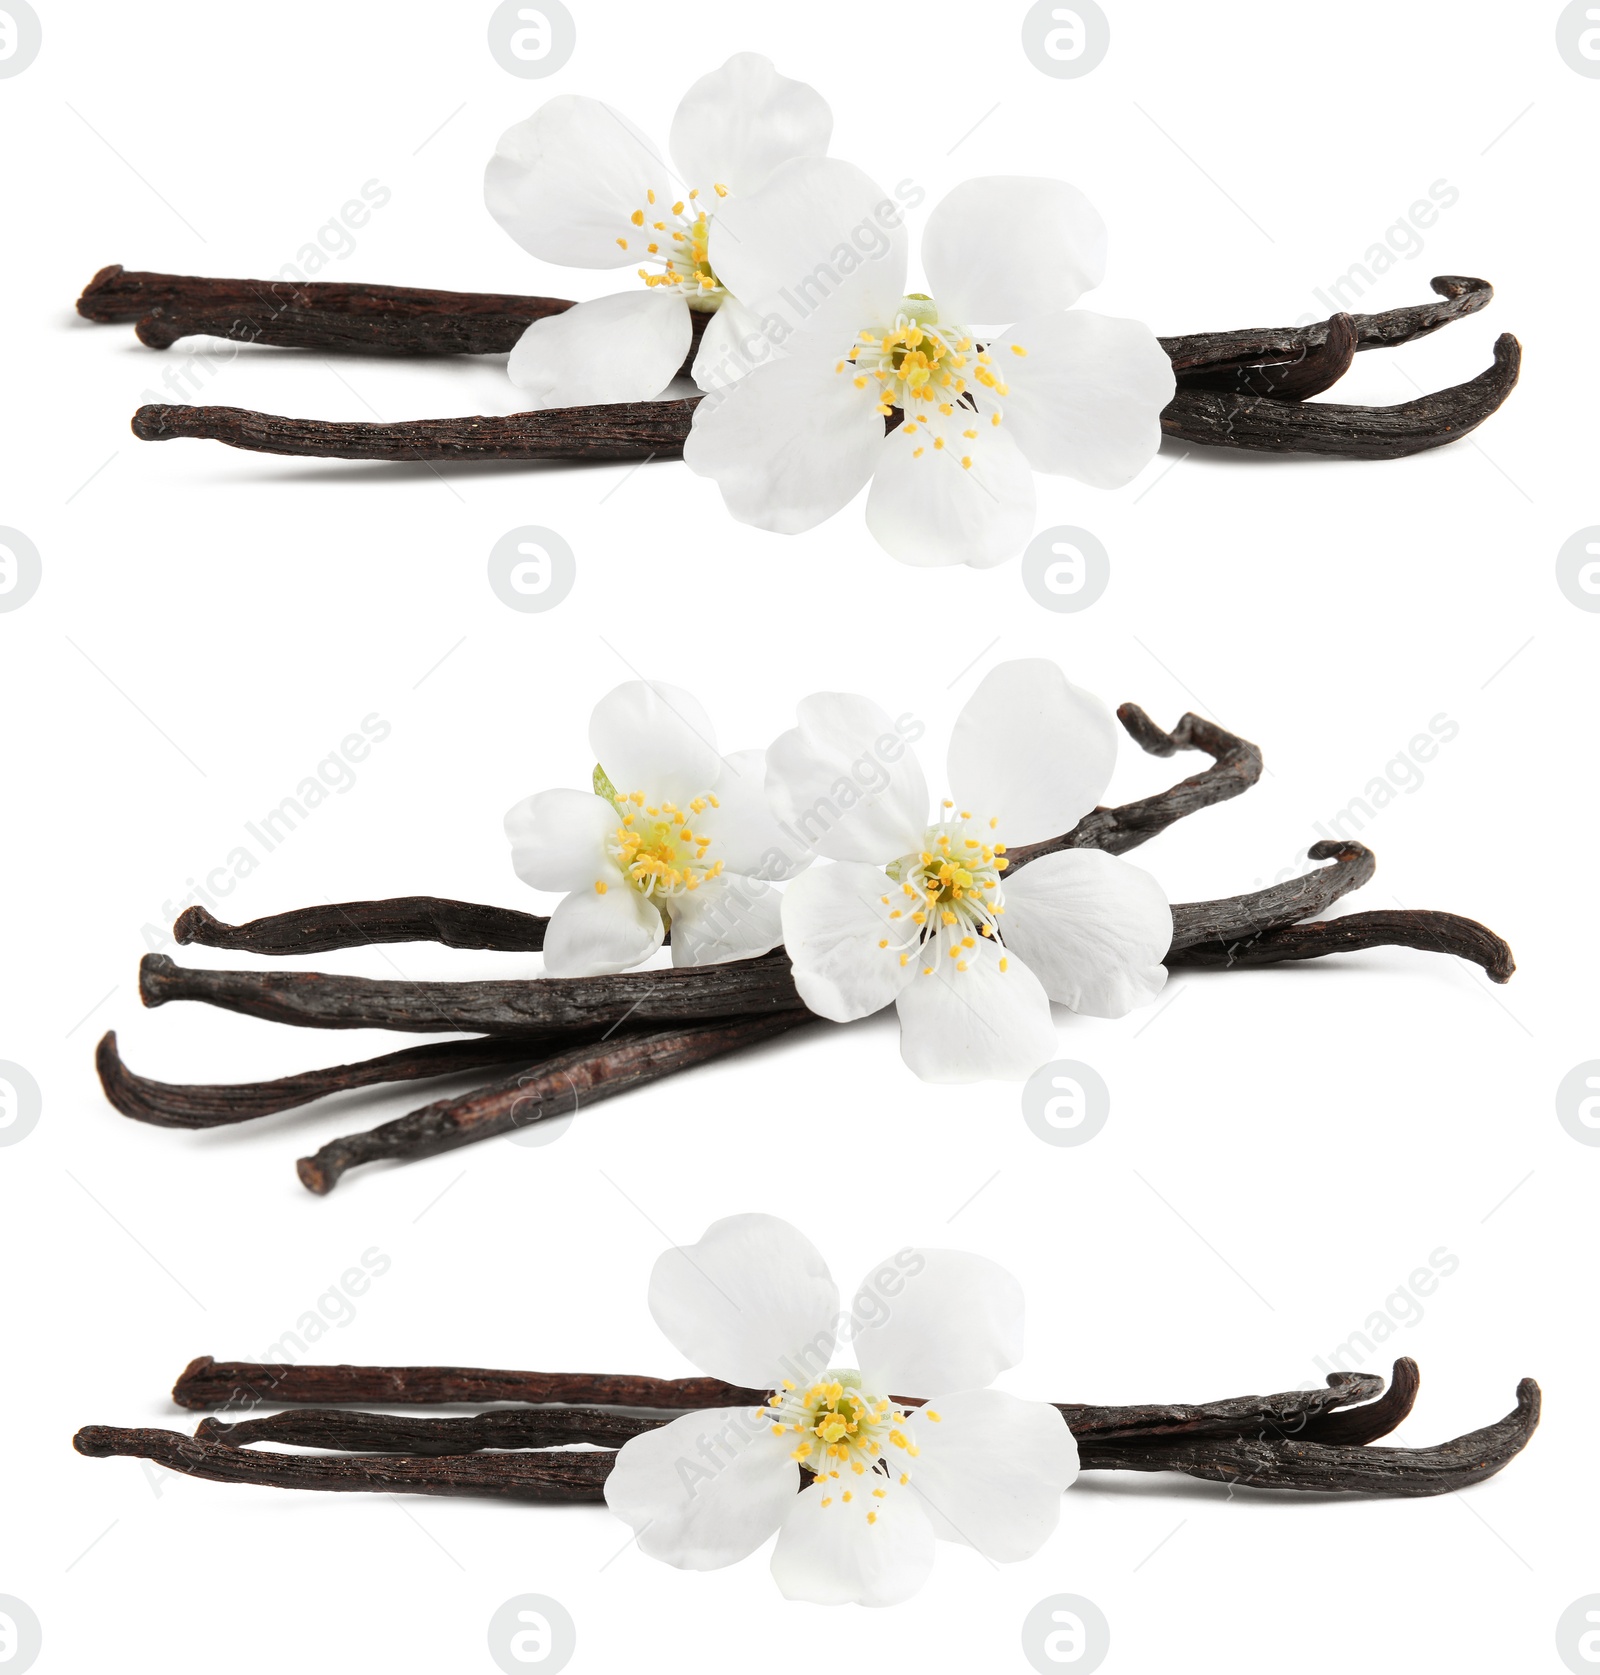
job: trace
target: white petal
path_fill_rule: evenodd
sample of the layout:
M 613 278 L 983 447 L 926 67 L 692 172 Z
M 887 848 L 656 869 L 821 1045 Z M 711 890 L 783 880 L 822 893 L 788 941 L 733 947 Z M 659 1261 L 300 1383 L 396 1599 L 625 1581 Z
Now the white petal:
M 870 1270 L 853 1305 L 853 1348 L 866 1387 L 880 1393 L 923 1398 L 942 1391 L 980 1389 L 1021 1359 L 1023 1348 L 1024 1297 L 1018 1281 L 997 1263 L 971 1252 L 912 1248 Z M 894 1291 L 880 1281 L 887 1270 L 904 1276 L 902 1287 Z
M 785 1598 L 827 1605 L 854 1603 L 873 1607 L 899 1604 L 919 1591 L 932 1569 L 935 1550 L 933 1531 L 919 1499 L 907 1490 L 893 1489 L 881 1500 L 873 1500 L 868 1489 L 852 1489 L 853 1499 L 846 1504 L 839 1485 L 814 1483 L 800 1495 L 782 1526 L 771 1563 L 773 1576 Z M 868 1506 L 876 1511 L 876 1522 L 868 1523 Z
M 660 394 L 673 380 L 689 353 L 692 330 L 689 311 L 682 298 L 664 289 L 639 289 L 592 300 L 530 323 L 510 353 L 507 369 L 511 381 L 526 394 L 530 410 L 649 400 Z
M 677 966 L 707 965 L 754 957 L 768 952 L 781 942 L 780 894 L 769 883 L 726 872 L 693 890 L 670 898 L 666 906 L 670 917 L 673 963 Z
M 812 1011 L 842 1023 L 874 1013 L 893 1001 L 918 970 L 915 949 L 920 930 L 909 914 L 921 903 L 903 896 L 880 867 L 865 863 L 841 862 L 809 869 L 790 884 L 782 896 L 782 937 L 801 997 Z
M 669 148 L 680 175 L 707 196 L 719 184 L 737 193 L 755 192 L 778 165 L 797 157 L 820 157 L 826 154 L 833 121 L 827 102 L 810 85 L 781 76 L 767 57 L 751 52 L 733 54 L 721 68 L 698 79 L 680 103 L 669 135 Z
M 1098 285 L 1105 274 L 1107 226 L 1081 191 L 1061 180 L 1042 178 L 999 176 L 968 180 L 955 188 L 932 210 L 922 238 L 922 261 L 941 319 L 968 325 L 1005 325 L 1028 316 L 1069 308 L 1084 292 Z
M 1172 913 L 1163 888 L 1150 874 L 1112 855 L 1093 850 L 1070 850 L 1044 856 L 1023 868 L 1004 885 L 1006 943 L 1040 979 L 1050 997 L 1077 1012 L 1100 1017 L 1118 1017 L 1153 1000 L 1165 984 L 1168 972 L 1162 962 L 1172 941 Z
M 1009 394 L 1003 401 L 1004 423 L 1035 470 L 1072 477 L 1099 489 L 1125 486 L 1154 456 L 1160 444 L 1160 414 L 1173 398 L 1176 387 L 1171 361 L 1153 333 L 1141 322 L 1076 310 L 1022 320 L 991 346 L 996 365 L 1008 382 Z M 1025 358 L 1012 354 L 1012 342 L 1028 350 Z
M 1046 659 L 1021 659 L 999 664 L 985 676 L 956 720 L 946 761 L 952 797 L 980 818 L 999 817 L 999 837 L 1009 845 L 1025 845 L 1065 833 L 1097 805 L 1110 781 L 1120 738 L 1113 714 L 1098 697 L 1070 683 L 1058 665 Z
M 918 1493 L 937 1537 L 971 1545 L 996 1564 L 1028 1559 L 1042 1547 L 1059 1522 L 1062 1493 L 1078 1475 L 1078 1445 L 1061 1412 L 1054 1406 L 987 1389 L 973 1389 L 938 1397 L 927 1404 L 940 1418 L 934 1421 L 925 1409 L 912 1416 L 911 1434 L 920 1451 L 912 1468 L 912 1488 Z
M 769 1214 L 741 1214 L 712 1223 L 698 1243 L 666 1251 L 655 1264 L 649 1286 L 649 1308 L 660 1329 L 678 1351 L 709 1375 L 746 1388 L 773 1390 L 787 1377 L 799 1383 L 827 1369 L 835 1342 L 839 1304 L 837 1288 L 819 1252 L 795 1227 Z
M 682 807 L 715 783 L 722 769 L 713 723 L 694 696 L 667 683 L 636 680 L 617 687 L 597 704 L 590 721 L 589 740 L 598 762 L 621 796 L 642 790 L 652 806 L 668 800 Z
M 1004 425 L 997 427 L 979 419 L 976 439 L 957 438 L 956 443 L 937 450 L 925 432 L 913 437 L 898 430 L 883 439 L 866 508 L 867 527 L 885 550 L 904 563 L 921 566 L 964 564 L 985 569 L 1015 556 L 1026 543 L 1033 528 L 1036 498 L 1031 468 Z M 964 467 L 956 445 L 969 448 L 970 468 Z
M 974 948 L 965 954 L 965 971 L 946 955 L 928 959 L 898 998 L 902 1058 L 921 1079 L 932 1082 L 961 1083 L 983 1080 L 1023 1081 L 1054 1055 L 1057 1039 L 1046 992 L 1020 958 L 1004 952 L 988 939 L 976 937 Z M 1003 957 L 1007 970 L 998 969 Z M 922 975 L 931 964 L 932 975 Z
M 545 972 L 554 977 L 602 975 L 623 971 L 648 958 L 662 943 L 666 928 L 660 914 L 648 899 L 627 885 L 618 872 L 603 894 L 591 887 L 574 890 L 557 905 L 546 930 L 543 954 Z
M 762 331 L 760 318 L 729 294 L 707 321 L 692 369 L 693 380 L 705 392 L 725 390 L 751 371 L 781 355 L 782 351 L 767 341 Z
M 721 859 L 729 871 L 751 878 L 778 880 L 790 878 L 810 864 L 814 850 L 783 830 L 766 794 L 767 752 L 754 749 L 728 753 L 723 760 L 723 770 L 714 785 L 715 804 L 695 817 L 696 830 L 711 838 L 710 860 Z
M 748 1408 L 693 1411 L 624 1443 L 603 1488 L 608 1507 L 636 1530 L 639 1548 L 649 1556 L 687 1570 L 713 1570 L 736 1562 L 751 1554 L 776 1531 L 796 1499 L 800 1471 L 791 1457 L 791 1438 L 773 1435 L 771 1425 Z
M 647 207 L 648 190 L 670 187 L 670 172 L 648 139 L 615 109 L 591 98 L 560 94 L 544 103 L 532 116 L 503 133 L 485 173 L 485 200 L 491 214 L 519 245 L 540 259 L 568 266 L 598 268 L 638 265 L 638 249 L 622 249 L 617 241 L 634 233 L 630 215 Z
M 877 460 L 883 433 L 875 392 L 855 388 L 848 363 L 839 373 L 840 358 L 832 349 L 809 338 L 790 353 L 754 369 L 727 388 L 707 395 L 696 409 L 682 455 L 692 471 L 715 480 L 730 514 L 741 522 L 787 535 L 810 529 L 846 505 L 868 481 Z
M 569 789 L 553 789 L 530 796 L 513 807 L 505 817 L 504 828 L 512 849 L 513 866 L 520 879 L 537 889 L 555 891 L 592 890 L 595 880 L 621 878 L 606 849 L 606 839 L 619 823 L 616 811 L 608 801 L 592 793 Z
M 836 159 L 806 158 L 782 164 L 758 192 L 725 200 L 710 223 L 710 262 L 720 281 L 774 329 L 826 333 L 836 355 L 848 352 L 860 328 L 891 322 L 904 291 L 907 242 L 901 211 L 892 198 L 856 166 Z
M 799 843 L 811 844 L 818 854 L 833 859 L 877 862 L 881 865 L 917 849 L 926 826 L 929 803 L 926 781 L 907 739 L 920 736 L 921 728 L 908 713 L 897 722 L 869 700 L 855 694 L 815 693 L 797 705 L 798 726 L 778 737 L 768 749 L 766 791 L 773 810 Z

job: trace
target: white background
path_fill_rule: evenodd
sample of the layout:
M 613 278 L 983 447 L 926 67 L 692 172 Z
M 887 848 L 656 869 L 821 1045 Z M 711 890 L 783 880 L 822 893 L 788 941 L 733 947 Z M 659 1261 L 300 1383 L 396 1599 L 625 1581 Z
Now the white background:
M 26 1599 L 45 1625 L 41 1668 L 490 1669 L 485 1625 L 511 1594 L 554 1595 L 578 1623 L 577 1669 L 769 1667 L 814 1655 L 921 1670 L 1022 1669 L 1021 1620 L 1048 1593 L 1089 1596 L 1113 1627 L 1107 1669 L 1556 1669 L 1555 1619 L 1600 1582 L 1594 1539 L 1594 1192 L 1600 1158 L 1557 1125 L 1555 1085 L 1597 1047 L 1592 982 L 1593 654 L 1600 623 L 1557 591 L 1556 548 L 1599 516 L 1594 495 L 1591 160 L 1600 90 L 1557 56 L 1554 5 L 1116 3 L 1107 59 L 1081 80 L 1046 78 L 1022 53 L 1019 5 L 602 6 L 575 0 L 577 52 L 550 80 L 517 80 L 485 48 L 486 5 L 41 4 L 44 52 L 0 93 L 8 223 L 4 522 L 43 552 L 39 594 L 0 624 L 6 731 L 0 1058 L 24 1063 L 45 1093 L 39 1128 L 0 1156 L 6 1307 L 0 1591 Z M 316 901 L 426 892 L 548 910 L 511 875 L 500 816 L 532 789 L 585 782 L 589 707 L 633 669 L 695 690 L 733 748 L 766 743 L 811 689 L 860 690 L 927 720 L 930 780 L 952 715 L 996 660 L 1044 653 L 1109 701 L 1136 700 L 1167 726 L 1192 706 L 1262 745 L 1269 773 L 1246 798 L 1187 820 L 1138 854 L 1177 900 L 1242 892 L 1278 874 L 1440 714 L 1460 733 L 1359 835 L 1379 852 L 1379 875 L 1348 907 L 1448 907 L 1505 933 L 1521 968 L 1505 990 L 1458 962 L 1399 949 L 1263 972 L 1178 974 L 1161 1008 L 1110 1023 L 1059 1016 L 1062 1055 L 1094 1064 L 1113 1089 L 1110 1124 L 1083 1148 L 1047 1147 L 1023 1125 L 1015 1087 L 925 1088 L 899 1064 L 892 1019 L 816 1030 L 603 1106 L 547 1147 L 496 1141 L 416 1165 L 358 1171 L 324 1201 L 298 1186 L 295 1157 L 424 1101 L 401 1089 L 198 1136 L 134 1126 L 104 1104 L 90 1061 L 109 1026 L 135 1070 L 175 1080 L 249 1080 L 389 1049 L 396 1037 L 302 1033 L 191 1006 L 142 1012 L 134 980 L 147 935 L 369 713 L 393 734 L 224 904 L 236 920 Z M 1116 494 L 1040 478 L 1040 525 L 1087 525 L 1112 553 L 1111 587 L 1087 612 L 1052 615 L 1006 569 L 909 574 L 874 547 L 856 507 L 797 539 L 742 528 L 680 463 L 574 469 L 349 465 L 135 441 L 127 418 L 182 358 L 212 401 L 337 419 L 514 410 L 498 360 L 409 362 L 248 349 L 220 365 L 76 319 L 71 303 L 98 266 L 272 277 L 371 179 L 393 197 L 320 277 L 585 296 L 619 281 L 533 263 L 483 211 L 479 176 L 498 134 L 555 91 L 603 95 L 661 138 L 688 83 L 742 48 L 763 50 L 834 103 L 834 153 L 937 195 L 972 174 L 1059 173 L 1083 188 L 1112 225 L 1111 272 L 1088 305 L 1172 332 L 1294 320 L 1442 179 L 1460 198 L 1357 306 L 1418 303 L 1436 272 L 1491 278 L 1492 309 L 1402 352 L 1362 355 L 1340 395 L 1388 403 L 1476 375 L 1502 329 L 1525 343 L 1522 387 L 1473 441 L 1395 464 L 1222 458 L 1170 449 Z M 319 1346 L 320 1359 L 686 1373 L 646 1313 L 644 1283 L 658 1250 L 744 1208 L 789 1216 L 823 1247 L 843 1284 L 905 1242 L 975 1248 L 1012 1267 L 1029 1295 L 1029 1353 L 1004 1386 L 1055 1400 L 1196 1400 L 1300 1385 L 1442 1245 L 1460 1266 L 1381 1350 L 1420 1359 L 1424 1391 L 1401 1441 L 1436 1442 L 1501 1416 L 1522 1374 L 1541 1378 L 1548 1416 L 1525 1457 L 1481 1489 L 1426 1502 L 1345 1502 L 1099 1473 L 1067 1493 L 1059 1533 L 1033 1561 L 1001 1570 L 952 1547 L 915 1603 L 883 1613 L 786 1605 L 759 1559 L 702 1577 L 644 1559 L 605 1510 L 232 1489 L 70 1451 L 83 1422 L 193 1426 L 164 1396 L 192 1355 L 258 1356 L 375 1245 L 393 1265 Z M 556 528 L 577 552 L 578 585 L 553 615 L 515 614 L 486 585 L 490 545 L 527 523 Z M 538 960 L 402 946 L 315 962 L 379 976 L 533 974 Z M 1149 793 L 1204 765 L 1126 747 L 1111 798 Z M 804 1165 L 828 1133 L 871 1138 L 872 1175 Z

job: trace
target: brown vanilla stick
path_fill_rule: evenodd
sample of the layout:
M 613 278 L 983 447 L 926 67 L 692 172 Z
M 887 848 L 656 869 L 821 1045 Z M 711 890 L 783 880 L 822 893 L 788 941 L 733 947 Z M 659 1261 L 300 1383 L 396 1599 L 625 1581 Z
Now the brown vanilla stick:
M 1493 298 L 1493 287 L 1482 279 L 1459 276 L 1436 276 L 1429 283 L 1440 300 L 1371 314 L 1339 314 L 1304 327 L 1250 328 L 1161 338 L 1181 387 L 1289 396 L 1282 379 L 1290 376 L 1289 369 L 1343 356 L 1341 338 L 1350 337 L 1353 352 L 1396 347 L 1420 338 L 1486 307 Z
M 666 1379 L 642 1375 L 551 1373 L 449 1366 L 417 1367 L 271 1364 L 221 1361 L 201 1355 L 186 1366 L 170 1392 L 176 1405 L 191 1410 L 257 1407 L 266 1404 L 304 1403 L 322 1406 L 346 1404 L 439 1405 L 505 1402 L 686 1410 L 703 1406 L 742 1405 L 763 1401 L 769 1392 L 737 1387 L 709 1378 Z
M 140 993 L 145 1006 L 156 1007 L 178 1000 L 194 1000 L 275 1022 L 324 1029 L 390 1028 L 419 1033 L 475 1032 L 525 1036 L 546 1031 L 619 1025 L 625 1018 L 636 1024 L 682 1023 L 794 1011 L 802 1007 L 782 952 L 711 966 L 662 968 L 593 977 L 444 981 L 357 978 L 312 972 L 215 971 L 179 967 L 166 955 L 146 955 L 140 966 Z
M 605 1099 L 759 1043 L 812 1019 L 808 1012 L 792 1010 L 774 1015 L 715 1020 L 692 1028 L 631 1035 L 622 1034 L 548 1058 L 504 1080 L 459 1097 L 439 1101 L 370 1130 L 331 1141 L 296 1164 L 300 1180 L 312 1193 L 327 1194 L 349 1168 L 380 1160 L 406 1162 L 521 1129 L 551 1118 L 572 1115 Z
M 224 924 L 201 906 L 188 907 L 173 924 L 175 941 L 271 956 L 319 953 L 348 947 L 405 942 L 431 942 L 459 949 L 534 952 L 542 950 L 549 917 L 516 910 L 424 896 L 316 905 L 235 925 Z
M 397 422 L 336 422 L 291 418 L 224 406 L 149 404 L 139 407 L 131 423 L 135 435 L 145 441 L 165 441 L 183 437 L 215 440 L 243 450 L 291 456 L 400 461 L 516 460 L 629 461 L 680 457 L 698 397 L 541 410 L 503 416 L 471 416 Z
M 1332 860 L 1332 866 L 1319 867 L 1284 882 L 1235 897 L 1203 902 L 1173 904 L 1174 932 L 1170 955 L 1176 955 L 1198 944 L 1236 942 L 1304 919 L 1322 911 L 1345 895 L 1365 885 L 1375 872 L 1376 860 L 1370 849 L 1354 841 L 1320 840 L 1307 851 L 1312 861 Z
M 429 1419 L 334 1409 L 298 1409 L 229 1423 L 207 1416 L 194 1432 L 197 1439 L 240 1447 L 259 1442 L 359 1453 L 397 1453 L 424 1456 L 449 1456 L 491 1449 L 544 1449 L 582 1444 L 612 1448 L 668 1422 L 661 1418 L 641 1418 L 589 1408 L 503 1408 L 468 1416 Z
M 208 1085 L 165 1083 L 135 1074 L 121 1061 L 115 1031 L 108 1032 L 97 1045 L 96 1066 L 107 1100 L 123 1115 L 158 1126 L 196 1130 L 227 1125 L 290 1109 L 338 1092 L 390 1083 L 456 1075 L 519 1061 L 527 1065 L 551 1054 L 558 1044 L 599 1036 L 597 1030 L 539 1037 L 489 1037 L 406 1048 L 363 1061 L 258 1082 Z
M 1516 1407 L 1500 1421 L 1442 1444 L 1416 1449 L 1300 1440 L 1292 1438 L 1182 1439 L 1144 1444 L 1088 1444 L 1079 1450 L 1082 1470 L 1174 1471 L 1236 1486 L 1419 1498 L 1454 1492 L 1494 1476 L 1525 1447 L 1539 1423 L 1541 1399 L 1537 1382 L 1525 1378 L 1518 1386 Z
M 522 1501 L 591 1502 L 603 1500 L 603 1485 L 616 1456 L 610 1451 L 503 1452 L 451 1457 L 376 1455 L 307 1455 L 261 1452 L 201 1440 L 165 1430 L 86 1426 L 72 1439 L 78 1453 L 94 1458 L 127 1456 L 151 1460 L 186 1475 L 217 1481 L 279 1488 L 481 1497 Z
M 1480 923 L 1454 914 L 1429 910 L 1377 910 L 1357 913 L 1323 922 L 1297 923 L 1251 933 L 1235 941 L 1199 941 L 1170 953 L 1166 962 L 1169 966 L 1204 966 L 1231 969 L 1312 959 L 1388 946 L 1401 946 L 1431 953 L 1452 955 L 1480 966 L 1494 983 L 1508 983 L 1516 968 L 1511 949 L 1504 940 Z

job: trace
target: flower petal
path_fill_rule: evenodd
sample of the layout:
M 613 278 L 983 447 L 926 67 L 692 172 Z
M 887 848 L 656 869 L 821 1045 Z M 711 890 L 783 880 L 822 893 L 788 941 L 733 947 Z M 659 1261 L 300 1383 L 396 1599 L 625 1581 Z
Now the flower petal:
M 968 180 L 950 191 L 930 213 L 922 239 L 922 263 L 942 319 L 969 326 L 1009 324 L 1025 317 L 1068 308 L 1104 278 L 1108 234 L 1104 221 L 1078 189 L 1059 179 L 998 176 Z
M 642 790 L 652 806 L 666 799 L 684 807 L 717 781 L 722 767 L 713 724 L 698 700 L 682 689 L 666 683 L 637 680 L 621 684 L 598 703 L 590 721 L 589 740 L 598 762 L 621 796 Z
M 513 866 L 519 878 L 536 889 L 562 892 L 590 889 L 599 878 L 609 882 L 621 876 L 606 850 L 606 840 L 619 821 L 613 805 L 595 794 L 571 789 L 552 789 L 530 796 L 517 804 L 505 815 L 504 830 L 512 848 Z
M 731 56 L 722 67 L 698 79 L 681 101 L 671 127 L 668 146 L 679 173 L 705 195 L 721 184 L 740 194 L 756 191 L 777 166 L 794 158 L 825 156 L 832 129 L 832 114 L 826 101 L 810 85 L 781 76 L 767 57 L 745 51 Z
M 689 352 L 692 332 L 690 313 L 682 298 L 663 289 L 640 289 L 584 302 L 529 324 L 509 355 L 507 370 L 512 383 L 525 392 L 532 410 L 654 399 L 672 382 Z
M 1110 781 L 1118 747 L 1118 729 L 1111 711 L 1098 697 L 1070 683 L 1058 665 L 1046 659 L 1018 659 L 999 664 L 984 677 L 956 720 L 946 760 L 951 792 L 960 806 L 983 818 L 999 817 L 999 835 L 1007 845 L 1024 845 L 1065 833 L 1097 805 Z
M 766 792 L 777 818 L 788 827 L 796 842 L 812 845 L 818 854 L 832 859 L 876 862 L 881 865 L 918 849 L 927 821 L 929 798 L 922 769 L 908 743 L 923 731 L 909 713 L 895 721 L 869 699 L 853 694 L 816 692 L 797 705 L 798 726 L 779 736 L 767 750 Z
M 839 1306 L 838 1289 L 817 1249 L 795 1227 L 773 1216 L 750 1213 L 713 1222 L 697 1244 L 670 1249 L 656 1261 L 648 1288 L 651 1314 L 672 1345 L 708 1375 L 745 1387 L 772 1391 L 787 1377 L 798 1383 L 826 1370 L 835 1344 Z
M 567 266 L 601 268 L 638 265 L 638 250 L 622 248 L 618 239 L 632 240 L 631 213 L 647 206 L 648 191 L 669 185 L 670 172 L 648 139 L 616 110 L 596 99 L 560 94 L 546 101 L 532 116 L 503 133 L 485 173 L 485 200 L 490 213 L 521 247 L 540 259 Z
M 603 893 L 592 887 L 576 889 L 558 904 L 546 929 L 543 951 L 545 973 L 554 977 L 603 975 L 623 971 L 645 960 L 660 947 L 665 935 L 665 923 L 651 901 L 627 885 L 615 868 L 615 877 Z
M 729 294 L 708 320 L 693 364 L 692 375 L 697 385 L 705 392 L 723 391 L 759 366 L 766 364 L 782 353 L 763 335 L 760 318 Z
M 841 862 L 808 870 L 790 884 L 782 896 L 782 940 L 792 962 L 796 987 L 809 1009 L 841 1023 L 874 1013 L 893 1001 L 918 970 L 915 950 L 920 931 L 910 912 L 921 903 L 905 898 L 880 868 L 867 863 Z
M 1010 391 L 1003 403 L 1004 423 L 1035 470 L 1072 477 L 1099 489 L 1125 486 L 1155 456 L 1161 439 L 1160 414 L 1173 398 L 1176 387 L 1171 361 L 1153 333 L 1141 322 L 1077 310 L 1023 319 L 991 346 L 996 366 L 1004 366 Z M 1013 342 L 1028 351 L 1023 358 L 1011 353 Z
M 727 870 L 751 878 L 783 881 L 808 867 L 813 857 L 812 849 L 783 830 L 766 794 L 767 751 L 753 749 L 727 753 L 713 791 L 717 802 L 694 817 L 696 828 L 711 838 L 710 859 L 722 859 Z
M 908 1430 L 919 1450 L 910 1486 L 917 1491 L 937 1538 L 969 1544 L 997 1564 L 1028 1559 L 1042 1547 L 1059 1522 L 1062 1492 L 1076 1479 L 1079 1461 L 1077 1445 L 1061 1411 L 1054 1406 L 989 1389 L 972 1389 L 938 1397 L 912 1416 Z
M 677 966 L 707 965 L 754 957 L 769 952 L 783 940 L 780 916 L 781 895 L 768 883 L 725 871 L 692 891 L 667 899 L 667 910 L 671 919 L 673 964 Z
M 1114 856 L 1096 850 L 1072 850 L 1046 855 L 1021 870 L 1004 885 L 1006 942 L 1037 976 L 1051 998 L 1075 1011 L 1098 1017 L 1118 1017 L 1153 1000 L 1168 979 L 1163 960 L 1172 942 L 1172 912 L 1163 888 L 1150 874 Z
M 753 1417 L 752 1408 L 703 1410 L 685 1415 L 624 1443 L 603 1488 L 608 1507 L 636 1530 L 639 1548 L 649 1556 L 687 1570 L 716 1570 L 749 1556 L 776 1531 L 795 1501 L 800 1477 L 788 1436 L 774 1436 L 770 1422 Z
M 874 391 L 857 390 L 848 369 L 838 372 L 839 356 L 827 346 L 809 337 L 795 340 L 793 352 L 753 369 L 730 386 L 707 395 L 696 409 L 682 455 L 692 471 L 715 480 L 730 514 L 741 522 L 787 535 L 810 529 L 844 507 L 868 481 L 878 457 L 883 425 Z
M 919 975 L 898 996 L 902 1058 L 925 1082 L 958 1083 L 986 1080 L 1023 1081 L 1054 1055 L 1057 1037 L 1046 992 L 1022 960 L 980 936 L 962 962 L 942 956 L 915 965 Z
M 856 166 L 838 159 L 802 158 L 781 165 L 759 191 L 725 201 L 710 223 L 710 262 L 720 281 L 779 335 L 800 330 L 825 333 L 835 355 L 847 353 L 861 328 L 892 322 L 904 289 L 908 244 L 901 211 L 892 198 Z
M 1003 425 L 997 428 L 983 421 L 976 439 L 956 441 L 971 450 L 963 457 L 951 444 L 939 450 L 923 432 L 914 437 L 897 431 L 882 439 L 866 513 L 868 528 L 883 548 L 903 563 L 921 566 L 964 564 L 986 569 L 1015 556 L 1025 545 L 1033 527 L 1036 500 L 1031 467 Z
M 882 1500 L 873 1500 L 867 1490 L 855 1491 L 851 1503 L 844 1502 L 838 1486 L 815 1483 L 799 1495 L 782 1525 L 771 1563 L 773 1576 L 785 1598 L 827 1605 L 854 1603 L 873 1607 L 899 1604 L 919 1591 L 931 1572 L 936 1548 L 932 1528 L 918 1498 L 906 1490 L 891 1490 Z M 868 1523 L 868 1507 L 876 1513 L 875 1521 Z
M 914 1398 L 944 1391 L 981 1389 L 1022 1358 L 1024 1299 L 1018 1280 L 993 1261 L 970 1252 L 914 1248 L 871 1269 L 853 1304 L 853 1348 L 867 1389 Z M 906 1276 L 895 1292 L 878 1282 L 886 1269 Z

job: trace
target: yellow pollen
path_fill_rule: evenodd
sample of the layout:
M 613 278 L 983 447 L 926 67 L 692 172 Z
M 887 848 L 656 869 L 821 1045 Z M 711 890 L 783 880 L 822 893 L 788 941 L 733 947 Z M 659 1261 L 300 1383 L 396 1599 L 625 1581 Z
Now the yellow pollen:
M 606 881 L 602 880 L 596 880 L 594 887 L 597 894 L 601 895 L 605 895 L 608 889 L 608 885 Z
M 630 217 L 631 223 L 636 227 L 643 227 L 645 217 L 642 210 L 635 210 Z
M 1019 344 L 1014 343 L 1010 347 L 1013 354 L 1019 357 L 1026 357 L 1028 354 L 1028 350 Z
M 628 242 L 626 238 L 618 237 L 615 241 L 622 250 L 628 250 Z

